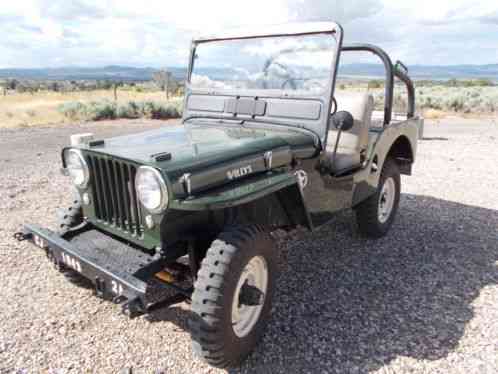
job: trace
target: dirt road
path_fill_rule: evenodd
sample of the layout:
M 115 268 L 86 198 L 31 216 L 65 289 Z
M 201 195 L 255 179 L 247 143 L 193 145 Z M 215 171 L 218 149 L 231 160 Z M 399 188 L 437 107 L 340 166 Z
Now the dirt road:
M 398 217 L 389 235 L 377 241 L 360 239 L 352 222 L 352 212 L 345 212 L 314 233 L 304 233 L 282 244 L 282 272 L 267 334 L 250 359 L 233 372 L 256 373 L 367 373 L 497 373 L 498 369 L 498 128 L 496 121 L 452 119 L 427 125 L 412 177 L 402 177 L 403 193 Z M 133 367 L 134 372 L 198 373 L 217 372 L 192 357 L 187 326 L 188 305 L 182 304 L 133 320 L 121 315 L 119 306 L 95 298 L 90 290 L 73 285 L 53 269 L 40 251 L 11 239 L 12 234 L 26 220 L 53 227 L 56 209 L 68 202 L 69 181 L 60 175 L 60 150 L 72 133 L 93 132 L 102 137 L 152 128 L 167 124 L 156 122 L 120 122 L 41 128 L 0 130 L 0 301 L 0 373 L 79 372 L 110 373 Z

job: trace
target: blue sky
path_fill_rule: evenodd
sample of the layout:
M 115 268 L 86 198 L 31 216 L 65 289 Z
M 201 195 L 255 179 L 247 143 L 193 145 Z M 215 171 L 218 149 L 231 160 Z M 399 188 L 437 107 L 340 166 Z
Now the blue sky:
M 176 0 L 3 0 L 0 9 L 0 68 L 80 66 L 100 66 L 112 64 L 159 67 L 166 66 L 180 66 L 186 64 L 190 39 L 202 32 L 212 33 L 229 27 L 256 26 L 301 21 L 338 21 L 344 26 L 346 42 L 374 42 L 387 50 L 394 59 L 401 59 L 408 64 L 444 65 L 449 64 L 481 64 L 498 63 L 498 0 L 347 0 L 316 0 L 312 1 L 294 0 L 212 0 L 208 1 Z

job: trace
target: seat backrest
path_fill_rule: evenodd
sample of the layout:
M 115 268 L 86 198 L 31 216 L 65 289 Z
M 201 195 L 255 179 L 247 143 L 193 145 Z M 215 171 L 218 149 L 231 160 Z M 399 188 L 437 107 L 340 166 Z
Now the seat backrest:
M 342 132 L 338 148 L 358 152 L 367 148 L 368 144 L 368 135 L 372 114 L 374 107 L 374 100 L 372 95 L 367 93 L 338 91 L 334 95 L 337 102 L 337 111 L 348 111 L 354 117 L 354 125 L 351 130 Z M 331 125 L 328 135 L 327 150 L 333 150 L 336 142 L 338 131 Z

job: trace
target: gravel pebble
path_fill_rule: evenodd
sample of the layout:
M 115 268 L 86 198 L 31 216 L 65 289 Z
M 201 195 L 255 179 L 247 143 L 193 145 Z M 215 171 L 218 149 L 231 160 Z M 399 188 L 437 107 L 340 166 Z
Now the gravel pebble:
M 235 373 L 475 373 L 490 374 L 498 372 L 498 186 L 498 155 L 498 127 L 494 119 L 466 120 L 456 118 L 426 124 L 425 139 L 419 143 L 418 158 L 411 177 L 403 177 L 403 194 L 397 219 L 389 235 L 376 241 L 359 237 L 350 210 L 337 215 L 333 221 L 313 233 L 299 231 L 287 236 L 278 235 L 282 270 L 268 330 L 255 352 L 241 367 L 229 371 Z M 95 298 L 90 289 L 70 283 L 47 262 L 43 253 L 24 243 L 16 243 L 11 236 L 24 222 L 35 222 L 53 228 L 56 209 L 68 203 L 70 188 L 68 181 L 60 175 L 60 150 L 72 133 L 93 132 L 102 137 L 164 126 L 161 122 L 121 121 L 67 126 L 0 130 L 0 270 L 2 285 L 0 292 L 0 373 L 78 373 L 82 372 L 127 373 L 215 373 L 224 371 L 211 368 L 192 356 L 187 324 L 188 304 L 180 304 L 131 320 L 121 314 L 119 306 Z

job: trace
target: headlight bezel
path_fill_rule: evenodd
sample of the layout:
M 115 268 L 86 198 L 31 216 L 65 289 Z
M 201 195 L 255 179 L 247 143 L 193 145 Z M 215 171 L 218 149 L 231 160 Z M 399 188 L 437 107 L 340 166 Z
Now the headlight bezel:
M 162 175 L 156 168 L 149 166 L 140 166 L 136 172 L 134 184 L 137 197 L 141 204 L 149 213 L 154 214 L 158 214 L 162 212 L 167 209 L 169 202 L 169 190 L 166 182 Z M 160 201 L 158 206 L 153 208 L 147 207 L 144 203 L 141 195 L 139 186 L 138 182 L 140 174 L 145 172 L 152 173 L 155 180 L 158 184 L 161 195 L 159 201 Z
M 79 149 L 69 148 L 64 151 L 64 165 L 66 169 L 68 174 L 71 178 L 73 183 L 77 188 L 81 189 L 85 189 L 88 187 L 90 180 L 90 172 L 88 164 L 85 159 L 82 153 Z M 71 173 L 69 170 L 69 154 L 75 154 L 79 162 L 83 172 L 83 180 L 80 184 L 76 183 L 74 177 L 73 179 Z

